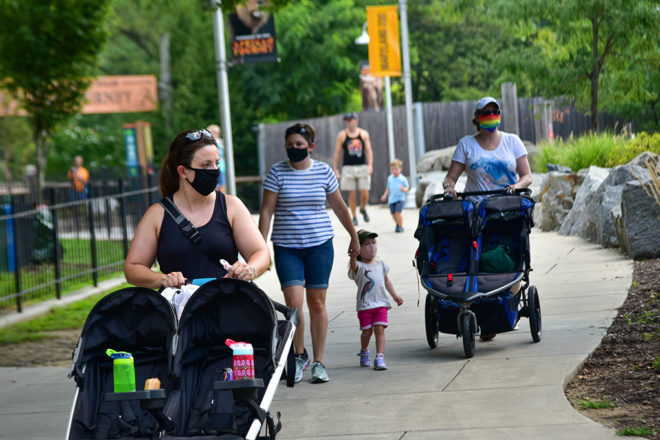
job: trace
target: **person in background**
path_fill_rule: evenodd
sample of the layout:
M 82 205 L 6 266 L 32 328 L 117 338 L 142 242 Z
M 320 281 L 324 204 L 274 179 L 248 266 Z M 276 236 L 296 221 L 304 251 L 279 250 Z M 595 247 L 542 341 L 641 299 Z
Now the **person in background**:
M 371 363 L 369 351 L 369 345 L 372 333 L 375 333 L 376 347 L 376 356 L 374 360 L 374 370 L 386 370 L 387 366 L 384 358 L 385 342 L 385 329 L 388 325 L 388 311 L 391 307 L 388 293 L 400 307 L 403 303 L 403 299 L 398 295 L 387 275 L 390 269 L 388 265 L 377 258 L 377 246 L 375 238 L 379 235 L 365 230 L 359 230 L 358 235 L 360 242 L 360 252 L 359 256 L 351 255 L 350 259 L 348 275 L 350 279 L 354 280 L 357 286 L 357 313 L 361 332 L 361 350 L 358 354 L 361 367 L 369 367 Z
M 272 237 L 275 266 L 287 306 L 298 309 L 300 316 L 300 324 L 297 328 L 294 337 L 295 360 L 296 366 L 295 381 L 299 383 L 310 361 L 304 346 L 304 318 L 303 305 L 306 297 L 309 313 L 314 362 L 311 366 L 312 383 L 323 383 L 329 380 L 323 360 L 328 328 L 328 317 L 325 304 L 330 275 L 334 259 L 334 250 L 332 240 L 334 233 L 326 207 L 327 202 L 351 238 L 347 255 L 358 255 L 360 251 L 359 241 L 348 210 L 338 190 L 338 183 L 332 169 L 326 163 L 311 159 L 310 155 L 314 148 L 315 134 L 313 127 L 306 124 L 296 124 L 287 128 L 285 132 L 285 148 L 288 159 L 277 163 L 269 171 L 264 182 L 263 200 L 259 221 L 259 228 L 264 238 L 268 237 L 273 216 Z
M 392 217 L 396 223 L 395 232 L 399 233 L 404 231 L 403 226 L 403 220 L 402 211 L 406 196 L 406 194 L 409 190 L 409 185 L 406 177 L 402 173 L 402 162 L 398 159 L 394 159 L 390 164 L 390 170 L 391 174 L 388 176 L 386 189 L 384 193 L 381 197 L 381 201 L 387 200 Z
M 342 191 L 348 191 L 348 201 L 352 216 L 353 225 L 357 225 L 358 221 L 356 216 L 357 200 L 356 190 L 360 190 L 360 211 L 366 223 L 370 220 L 365 207 L 368 203 L 371 180 L 371 176 L 373 172 L 373 153 L 369 133 L 365 130 L 358 127 L 358 115 L 354 112 L 345 114 L 344 119 L 347 128 L 339 132 L 337 137 L 334 155 L 334 171 L 340 182 Z M 343 165 L 340 174 L 338 166 L 340 155 L 343 151 Z
M 216 190 L 221 192 L 226 193 L 226 167 L 224 146 L 223 141 L 221 137 L 221 128 L 216 124 L 212 124 L 207 127 L 207 129 L 212 135 L 216 142 L 219 154 L 218 166 L 220 173 Z
M 455 187 L 457 180 L 464 171 L 468 174 L 464 192 L 476 192 L 498 190 L 506 190 L 513 193 L 516 189 L 529 187 L 533 181 L 527 151 L 521 140 L 517 135 L 504 132 L 498 129 L 501 122 L 501 107 L 497 100 L 491 97 L 483 97 L 476 104 L 472 122 L 478 133 L 464 137 L 460 140 L 453 155 L 450 167 L 443 182 L 444 191 L 456 198 L 457 194 Z M 510 288 L 512 294 L 517 295 L 520 289 L 520 281 Z M 495 334 L 480 335 L 482 340 L 489 340 L 494 338 Z M 469 197 L 474 202 L 481 200 L 484 196 Z
M 67 178 L 70 182 L 71 186 L 71 200 L 80 200 L 88 198 L 88 183 L 90 175 L 88 170 L 83 165 L 83 159 L 81 155 L 75 156 L 73 165 L 69 170 L 67 174 Z
M 181 287 L 185 282 L 200 278 L 212 278 L 229 277 L 250 281 L 262 274 L 270 265 L 270 252 L 251 215 L 239 198 L 215 190 L 218 179 L 218 149 L 214 138 L 206 129 L 184 131 L 175 137 L 162 164 L 159 181 L 161 194 L 172 201 L 176 207 L 192 224 L 216 254 L 212 258 L 202 251 L 181 229 L 160 203 L 153 204 L 146 212 L 137 226 L 124 266 L 126 280 L 133 285 L 154 289 L 170 287 Z M 219 259 L 225 259 L 231 265 L 227 271 L 219 266 Z M 152 270 L 152 266 L 157 259 L 160 267 L 160 272 Z M 239 253 L 245 259 L 239 261 Z

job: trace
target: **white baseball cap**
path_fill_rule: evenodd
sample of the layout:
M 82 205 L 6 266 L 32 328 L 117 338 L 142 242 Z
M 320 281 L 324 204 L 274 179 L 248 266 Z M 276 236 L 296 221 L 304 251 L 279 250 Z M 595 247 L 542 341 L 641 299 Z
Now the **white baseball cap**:
M 502 108 L 501 107 L 497 100 L 492 97 L 488 96 L 482 98 L 477 102 L 475 110 L 478 111 L 482 109 L 486 106 L 491 103 L 493 103 L 497 105 L 498 109 Z

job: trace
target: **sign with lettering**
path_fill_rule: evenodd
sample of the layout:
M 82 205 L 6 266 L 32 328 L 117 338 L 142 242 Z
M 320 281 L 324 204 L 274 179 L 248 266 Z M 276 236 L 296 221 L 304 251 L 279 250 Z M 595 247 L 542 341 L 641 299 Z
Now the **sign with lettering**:
M 130 76 L 111 76 L 97 77 L 86 92 L 86 100 L 81 110 L 82 114 L 117 113 L 142 112 L 156 110 L 158 105 L 157 82 L 155 75 L 132 75 Z M 26 115 L 25 110 L 19 107 L 18 102 L 0 94 L 0 116 L 17 115 Z
M 229 21 L 231 34 L 232 62 L 236 64 L 275 62 L 279 61 L 276 47 L 275 28 L 273 16 L 263 9 L 259 3 L 264 3 L 251 0 L 245 4 L 236 6 L 236 13 L 229 15 Z
M 401 76 L 401 54 L 399 40 L 399 24 L 397 6 L 369 6 L 366 8 L 367 12 L 367 28 L 370 39 L 368 47 L 369 53 L 369 62 L 372 76 L 377 77 L 383 77 L 388 76 L 392 77 Z
M 82 114 L 110 113 L 120 113 L 153 111 L 157 109 L 158 100 L 157 91 L 157 81 L 155 75 L 135 75 L 131 76 L 112 76 L 98 77 L 87 91 L 87 103 L 83 106 Z

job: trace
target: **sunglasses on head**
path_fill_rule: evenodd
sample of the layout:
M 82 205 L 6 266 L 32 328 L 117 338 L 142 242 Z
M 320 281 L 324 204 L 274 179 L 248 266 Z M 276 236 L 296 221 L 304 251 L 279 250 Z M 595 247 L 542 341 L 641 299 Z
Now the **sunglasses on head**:
M 498 109 L 494 110 L 485 110 L 479 111 L 479 115 L 483 116 L 496 115 L 500 115 L 501 111 Z
M 208 137 L 213 138 L 212 134 L 207 130 L 205 129 L 201 129 L 199 130 L 188 132 L 185 136 L 185 137 L 188 141 L 192 141 L 192 142 L 200 140 L 203 137 Z
M 291 134 L 297 133 L 298 134 L 308 134 L 307 130 L 303 127 L 291 127 L 288 129 L 287 130 L 285 135 L 288 136 Z

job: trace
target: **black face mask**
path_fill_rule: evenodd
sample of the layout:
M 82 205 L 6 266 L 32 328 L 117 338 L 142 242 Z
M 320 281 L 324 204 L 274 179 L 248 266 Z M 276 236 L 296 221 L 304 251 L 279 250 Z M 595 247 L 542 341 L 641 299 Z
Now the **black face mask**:
M 299 162 L 305 159 L 308 155 L 308 149 L 306 148 L 303 149 L 299 148 L 288 148 L 286 149 L 287 155 L 288 157 L 291 162 Z
M 217 186 L 220 174 L 220 169 L 206 169 L 188 168 L 195 171 L 195 179 L 191 182 L 187 179 L 186 179 L 196 191 L 202 195 L 206 196 L 213 192 L 216 187 Z

